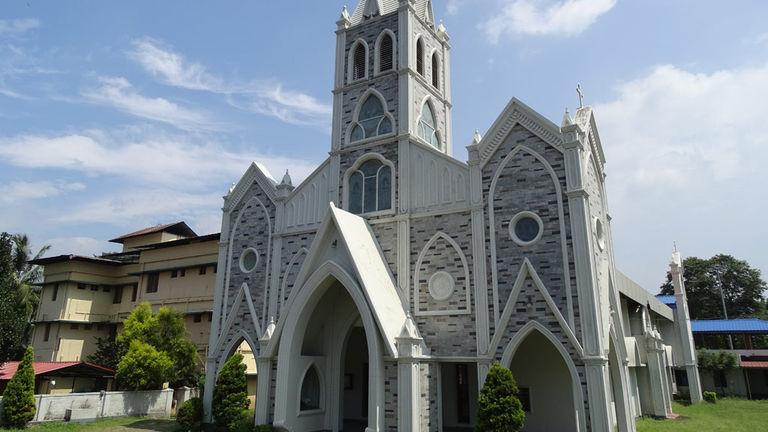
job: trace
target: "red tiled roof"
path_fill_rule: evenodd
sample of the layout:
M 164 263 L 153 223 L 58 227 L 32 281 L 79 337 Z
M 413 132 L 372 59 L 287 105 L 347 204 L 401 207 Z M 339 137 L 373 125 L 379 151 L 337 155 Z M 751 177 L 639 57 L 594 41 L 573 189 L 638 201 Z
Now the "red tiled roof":
M 146 228 L 127 234 L 123 235 L 109 241 L 115 243 L 122 243 L 127 239 L 140 236 L 164 231 L 168 231 L 186 237 L 195 237 L 196 234 L 185 222 L 181 221 L 168 224 L 164 224 Z
M 753 369 L 768 369 L 768 361 L 746 361 L 742 360 L 740 364 L 742 368 Z
M 108 368 L 89 363 L 73 361 L 75 362 L 33 362 L 33 367 L 36 375 L 40 375 L 63 369 L 69 368 L 74 366 L 83 365 L 90 368 L 99 370 L 106 373 L 112 374 L 115 372 Z M 0 381 L 10 380 L 16 372 L 20 363 L 19 361 L 0 363 Z

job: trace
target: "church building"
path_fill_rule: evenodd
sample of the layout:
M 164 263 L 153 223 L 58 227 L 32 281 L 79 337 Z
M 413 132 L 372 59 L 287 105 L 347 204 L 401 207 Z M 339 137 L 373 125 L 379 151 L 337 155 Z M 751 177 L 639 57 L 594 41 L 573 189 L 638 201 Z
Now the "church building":
M 478 395 L 492 362 L 498 362 L 514 372 L 526 414 L 526 431 L 634 431 L 638 415 L 670 416 L 677 381 L 682 375 L 695 402 L 698 380 L 685 307 L 673 311 L 616 270 L 605 186 L 605 155 L 592 108 L 584 107 L 555 124 L 514 98 L 482 137 L 476 132 L 466 163 L 453 158 L 450 38 L 443 24 L 436 24 L 431 0 L 361 0 L 351 15 L 345 7 L 337 23 L 331 148 L 327 159 L 297 187 L 287 173 L 279 183 L 259 163 L 254 163 L 224 199 L 214 314 L 210 336 L 204 401 L 209 422 L 216 375 L 227 358 L 245 342 L 252 348 L 257 364 L 256 424 L 271 424 L 291 431 L 398 432 L 471 431 L 476 422 Z

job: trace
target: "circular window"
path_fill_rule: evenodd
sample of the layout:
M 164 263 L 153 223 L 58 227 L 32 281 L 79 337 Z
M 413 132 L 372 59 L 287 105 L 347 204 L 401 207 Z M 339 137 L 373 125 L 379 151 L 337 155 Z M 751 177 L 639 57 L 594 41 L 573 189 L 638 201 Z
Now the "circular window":
M 251 248 L 246 248 L 242 254 L 239 261 L 240 269 L 245 273 L 249 273 L 253 272 L 256 268 L 258 264 L 259 258 L 259 254 L 255 249 Z
M 448 273 L 444 271 L 438 271 L 432 275 L 432 276 L 429 280 L 428 287 L 430 295 L 436 300 L 441 301 L 446 300 L 452 296 L 454 290 L 455 284 L 453 277 Z
M 519 213 L 513 217 L 510 223 L 509 229 L 512 240 L 519 245 L 523 246 L 527 246 L 536 242 L 541 238 L 543 231 L 543 223 L 539 216 L 532 212 L 526 211 Z
M 601 251 L 605 249 L 605 236 L 603 224 L 599 218 L 595 218 L 595 233 L 598 247 Z

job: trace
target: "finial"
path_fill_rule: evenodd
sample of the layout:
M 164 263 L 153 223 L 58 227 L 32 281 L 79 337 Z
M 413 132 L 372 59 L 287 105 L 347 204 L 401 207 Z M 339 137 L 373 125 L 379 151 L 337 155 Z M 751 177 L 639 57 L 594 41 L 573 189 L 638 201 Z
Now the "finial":
M 290 186 L 292 186 L 292 180 L 289 174 L 289 172 L 287 169 L 286 172 L 281 182 L 281 185 Z
M 673 242 L 673 244 L 674 252 L 677 253 L 678 251 L 677 245 L 676 242 Z
M 562 121 L 561 127 L 565 127 L 569 126 L 573 124 L 573 121 L 570 115 L 568 108 L 566 106 L 564 115 Z
M 339 29 L 344 29 L 349 27 L 351 23 L 351 19 L 346 5 L 344 5 L 341 12 L 340 16 L 337 22 L 337 25 Z
M 483 137 L 482 136 L 479 131 L 476 128 L 473 136 L 473 144 L 479 144 Z
M 580 83 L 577 83 L 576 91 L 578 95 L 579 101 L 579 107 L 580 109 L 584 108 L 584 103 L 583 105 L 584 97 L 584 91 Z
M 234 190 L 236 186 L 235 182 L 232 182 L 232 183 L 229 189 L 229 194 L 231 194 Z

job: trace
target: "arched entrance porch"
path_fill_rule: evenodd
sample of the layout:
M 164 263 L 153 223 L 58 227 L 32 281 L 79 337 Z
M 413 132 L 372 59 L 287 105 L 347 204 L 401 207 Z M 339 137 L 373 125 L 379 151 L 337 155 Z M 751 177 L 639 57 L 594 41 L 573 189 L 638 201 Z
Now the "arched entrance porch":
M 506 347 L 501 362 L 512 371 L 520 390 L 520 397 L 526 411 L 525 432 L 546 432 L 550 431 L 567 432 L 585 431 L 583 408 L 583 397 L 578 373 L 568 353 L 556 337 L 542 325 L 532 320 L 518 331 Z
M 382 431 L 384 394 L 382 348 L 378 328 L 365 297 L 354 279 L 336 264 L 328 262 L 310 277 L 289 305 L 279 343 L 275 424 L 289 430 L 351 432 Z

